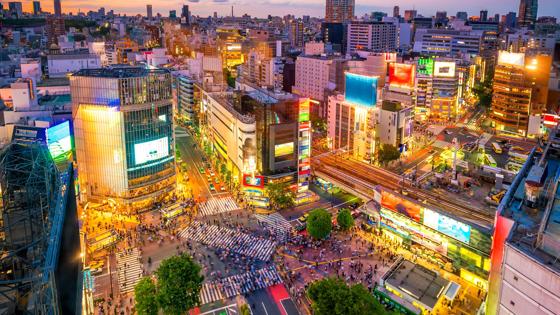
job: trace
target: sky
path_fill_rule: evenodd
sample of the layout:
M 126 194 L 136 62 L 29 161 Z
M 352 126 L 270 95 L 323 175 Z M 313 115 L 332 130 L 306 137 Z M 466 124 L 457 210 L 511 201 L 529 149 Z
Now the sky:
M 188 4 L 193 15 L 207 16 L 217 12 L 219 16 L 231 14 L 231 6 L 234 5 L 234 15 L 240 16 L 246 13 L 252 16 L 265 17 L 269 14 L 281 16 L 288 14 L 293 14 L 297 17 L 304 15 L 323 17 L 325 12 L 325 0 L 187 0 L 183 1 L 171 0 L 130 0 L 126 1 L 120 0 L 61 0 L 63 12 L 86 12 L 90 10 L 96 11 L 99 7 L 105 7 L 106 11 L 113 10 L 117 13 L 132 15 L 139 14 L 146 15 L 146 4 L 152 4 L 154 15 L 159 12 L 164 16 L 169 16 L 169 10 L 177 10 L 178 15 L 183 4 Z M 418 13 L 427 16 L 435 15 L 435 11 L 447 11 L 448 15 L 455 15 L 457 11 L 465 11 L 470 15 L 479 15 L 479 11 L 484 9 L 488 10 L 488 17 L 492 16 L 496 13 L 505 14 L 511 11 L 518 12 L 519 0 L 430 0 L 396 0 L 392 1 L 380 0 L 356 0 L 356 15 L 360 16 L 373 11 L 383 11 L 392 15 L 392 9 L 394 5 L 400 5 L 401 16 L 406 9 L 416 9 Z M 538 16 L 549 15 L 555 16 L 560 19 L 560 7 L 557 0 L 539 0 Z M 42 9 L 49 12 L 53 12 L 53 0 L 41 0 Z M 21 0 L 24 4 L 24 11 L 32 11 L 32 0 Z M 7 6 L 8 0 L 0 0 Z

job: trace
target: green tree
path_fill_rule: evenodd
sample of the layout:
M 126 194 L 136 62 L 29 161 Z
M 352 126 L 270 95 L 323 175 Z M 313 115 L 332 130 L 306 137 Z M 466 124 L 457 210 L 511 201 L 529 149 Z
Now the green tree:
M 266 191 L 272 209 L 276 210 L 280 209 L 289 208 L 295 206 L 296 193 L 290 189 L 288 183 L 269 183 L 266 187 Z
M 373 315 L 378 315 L 389 314 L 384 308 L 366 288 L 361 284 L 357 284 L 350 287 L 345 284 L 342 280 L 335 278 L 327 278 L 315 282 L 310 285 L 307 291 L 308 296 L 312 302 L 312 307 L 314 315 L 360 315 L 364 314 Z
M 242 306 L 241 304 L 240 310 L 240 314 L 243 315 L 251 315 L 251 312 L 249 308 L 248 304 L 243 304 Z
M 380 163 L 384 164 L 397 159 L 400 157 L 400 152 L 395 146 L 388 144 L 382 144 L 379 150 L 378 155 L 378 159 Z
M 143 277 L 136 285 L 134 289 L 135 299 L 135 307 L 138 315 L 157 315 L 158 311 L 158 306 L 156 297 L 157 293 L 156 285 L 153 280 L 149 277 Z
M 332 217 L 330 213 L 326 210 L 322 208 L 318 208 L 311 211 L 307 219 L 307 231 L 313 238 L 318 239 L 323 239 L 329 236 L 332 229 Z
M 224 73 L 226 80 L 227 83 L 229 87 L 235 88 L 235 81 L 236 81 L 232 74 L 230 70 L 226 68 L 224 68 Z
M 353 227 L 354 223 L 354 219 L 351 214 L 350 210 L 346 208 L 344 208 L 338 212 L 337 218 L 337 222 L 341 229 L 346 231 Z
M 159 305 L 165 314 L 183 314 L 199 304 L 199 297 L 204 277 L 200 275 L 201 267 L 193 261 L 191 257 L 186 254 L 171 257 L 162 261 L 160 265 L 155 273 L 157 277 L 157 300 Z

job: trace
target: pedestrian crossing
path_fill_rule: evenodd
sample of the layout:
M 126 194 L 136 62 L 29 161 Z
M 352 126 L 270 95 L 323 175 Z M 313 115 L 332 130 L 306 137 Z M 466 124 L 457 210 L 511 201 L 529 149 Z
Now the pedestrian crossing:
M 240 208 L 232 197 L 218 198 L 211 198 L 207 201 L 199 203 L 199 215 L 204 216 L 209 216 L 232 211 L 239 210 Z
M 262 222 L 272 233 L 276 238 L 279 243 L 283 243 L 287 241 L 292 229 L 292 227 L 288 220 L 287 220 L 280 214 L 278 212 L 269 215 L 259 214 L 255 214 L 255 216 L 259 222 Z
M 202 305 L 225 299 L 234 297 L 238 295 L 247 293 L 265 288 L 282 282 L 281 278 L 274 266 L 269 266 L 258 270 L 231 276 L 218 280 L 205 283 L 203 285 L 200 296 Z
M 193 240 L 201 243 L 207 246 L 225 250 L 264 261 L 268 261 L 275 250 L 276 246 L 276 242 L 268 239 L 255 236 L 233 229 L 203 223 L 195 220 L 191 225 L 180 232 L 180 236 L 185 239 Z
M 129 292 L 134 290 L 134 286 L 139 282 L 143 274 L 142 269 L 142 265 L 140 261 L 140 254 L 137 248 L 133 248 L 130 252 L 121 252 L 117 253 L 117 268 L 119 288 L 121 293 Z

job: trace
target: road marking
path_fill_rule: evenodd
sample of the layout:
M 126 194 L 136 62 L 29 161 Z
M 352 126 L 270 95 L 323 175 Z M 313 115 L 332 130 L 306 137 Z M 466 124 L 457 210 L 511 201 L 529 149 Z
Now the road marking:
M 267 315 L 268 315 L 267 309 L 266 308 L 264 302 L 261 302 L 261 303 L 266 314 Z

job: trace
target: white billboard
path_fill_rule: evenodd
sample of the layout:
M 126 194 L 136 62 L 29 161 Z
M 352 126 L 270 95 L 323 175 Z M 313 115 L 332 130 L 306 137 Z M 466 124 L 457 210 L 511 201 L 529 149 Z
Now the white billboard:
M 525 57 L 524 53 L 513 53 L 505 51 L 499 51 L 498 62 L 498 64 L 503 65 L 509 65 L 513 66 L 522 67 L 524 66 L 524 57 Z
M 162 138 L 146 142 L 140 143 L 134 145 L 135 164 L 138 165 L 151 161 L 163 158 L 169 156 L 169 141 L 167 136 Z
M 434 76 L 439 77 L 453 77 L 455 76 L 455 72 L 456 66 L 455 62 L 451 62 L 435 61 L 434 66 Z

